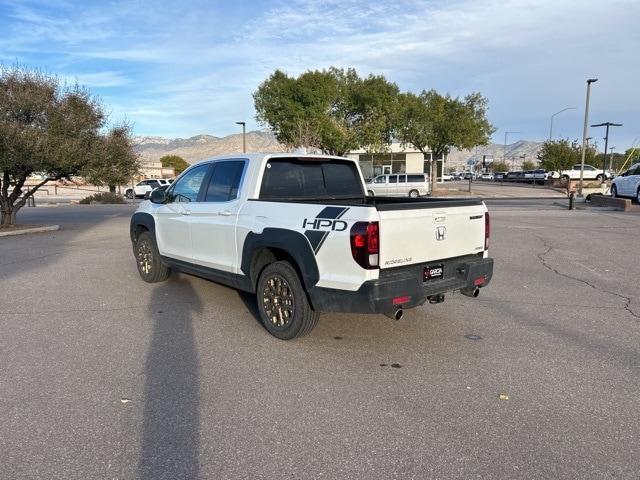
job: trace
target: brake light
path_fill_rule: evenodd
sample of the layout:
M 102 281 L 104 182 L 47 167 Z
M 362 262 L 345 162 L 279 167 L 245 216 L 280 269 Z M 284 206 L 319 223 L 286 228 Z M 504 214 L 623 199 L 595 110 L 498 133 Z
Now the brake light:
M 484 249 L 487 250 L 489 249 L 490 227 L 490 220 L 489 213 L 485 211 L 485 244 Z
M 350 231 L 350 239 L 353 259 L 363 268 L 368 269 L 374 269 L 379 268 L 379 222 L 356 222 L 352 227 Z

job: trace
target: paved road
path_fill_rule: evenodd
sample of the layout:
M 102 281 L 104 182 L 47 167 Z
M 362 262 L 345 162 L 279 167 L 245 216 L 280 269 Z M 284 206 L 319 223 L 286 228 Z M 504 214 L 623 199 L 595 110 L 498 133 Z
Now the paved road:
M 640 468 L 640 326 L 640 297 L 637 286 L 637 250 L 640 226 L 639 214 L 592 210 L 569 211 L 551 199 L 531 210 L 495 203 L 492 207 L 492 253 L 496 261 L 495 278 L 477 299 L 448 294 L 446 303 L 410 310 L 399 323 L 382 316 L 326 314 L 309 337 L 286 343 L 269 336 L 257 321 L 254 297 L 196 278 L 174 273 L 166 283 L 148 286 L 138 278 L 127 234 L 132 206 L 64 206 L 23 209 L 21 223 L 60 223 L 60 231 L 0 238 L 1 303 L 0 314 L 0 478 L 5 479 L 377 479 L 636 478 Z

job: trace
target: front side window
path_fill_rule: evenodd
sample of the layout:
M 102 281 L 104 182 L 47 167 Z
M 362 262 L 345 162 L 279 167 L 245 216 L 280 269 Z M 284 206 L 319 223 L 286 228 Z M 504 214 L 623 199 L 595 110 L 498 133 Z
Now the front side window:
M 386 177 L 384 176 L 379 176 L 375 178 L 374 183 L 379 184 L 385 184 L 386 182 Z
M 170 192 L 168 201 L 172 203 L 175 202 L 181 203 L 186 202 L 196 202 L 198 197 L 199 191 L 205 176 L 211 166 L 210 162 L 192 168 L 187 171 L 177 180 L 173 184 Z

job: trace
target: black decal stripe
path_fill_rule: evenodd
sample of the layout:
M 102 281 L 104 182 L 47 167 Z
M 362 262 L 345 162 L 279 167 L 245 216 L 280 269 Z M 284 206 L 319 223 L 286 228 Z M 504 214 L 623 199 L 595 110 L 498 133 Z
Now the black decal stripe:
M 322 238 L 315 249 L 314 248 L 314 253 L 317 255 L 324 242 L 328 237 L 329 236 L 329 232 L 325 232 L 324 236 Z
M 336 219 L 341 217 L 349 209 L 342 207 L 325 207 L 315 218 L 330 219 Z
M 318 231 L 314 230 L 305 230 L 305 235 L 309 241 L 313 249 L 316 254 L 320 248 L 329 232 Z

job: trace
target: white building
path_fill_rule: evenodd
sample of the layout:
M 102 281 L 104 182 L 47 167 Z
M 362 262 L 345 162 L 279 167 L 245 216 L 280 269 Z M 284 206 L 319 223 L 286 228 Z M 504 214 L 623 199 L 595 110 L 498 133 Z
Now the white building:
M 410 146 L 404 147 L 399 143 L 391 143 L 389 152 L 381 153 L 368 153 L 364 150 L 358 150 L 350 152 L 345 156 L 358 160 L 364 177 L 368 180 L 380 174 L 399 173 L 424 173 L 431 174 L 431 169 L 432 153 L 423 154 L 423 153 Z M 437 178 L 441 179 L 444 161 L 441 158 L 437 160 Z

